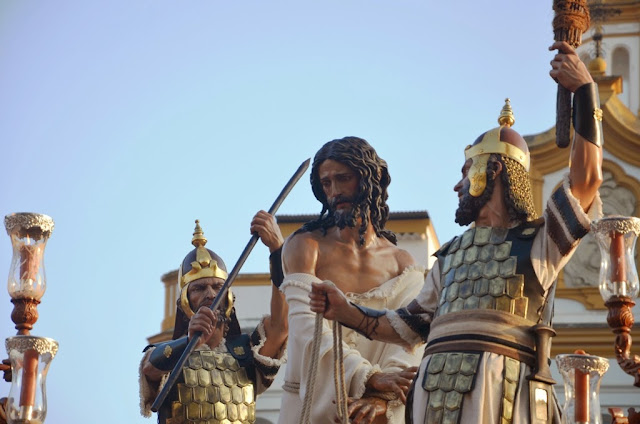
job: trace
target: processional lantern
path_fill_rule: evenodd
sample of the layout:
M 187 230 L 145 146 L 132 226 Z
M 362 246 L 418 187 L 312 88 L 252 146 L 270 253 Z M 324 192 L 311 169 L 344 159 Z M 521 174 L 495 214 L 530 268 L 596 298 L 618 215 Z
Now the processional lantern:
M 640 233 L 640 219 L 635 217 L 609 216 L 592 223 L 592 231 L 595 235 L 601 252 L 601 263 L 599 279 L 599 289 L 608 310 L 607 322 L 615 335 L 614 350 L 617 362 L 624 372 L 634 377 L 634 386 L 640 387 L 640 356 L 631 354 L 632 339 L 630 334 L 634 321 L 632 309 L 639 290 L 638 274 L 636 269 L 635 252 L 637 238 Z M 640 423 L 640 411 L 636 412 L 633 407 L 628 410 L 629 416 L 625 417 L 621 408 L 609 408 L 613 418 L 612 423 Z
M 599 390 L 602 377 L 609 367 L 609 361 L 601 357 L 586 354 L 582 351 L 577 350 L 575 354 L 562 354 L 556 356 L 556 364 L 564 380 L 565 402 L 563 407 L 562 424 L 603 424 L 600 407 Z
M 632 309 L 635 304 L 634 298 L 638 295 L 639 287 L 638 276 L 634 256 L 637 237 L 640 233 L 640 218 L 633 217 L 609 216 L 592 223 L 592 230 L 596 237 L 601 253 L 600 281 L 599 285 L 601 294 L 608 309 L 607 323 L 616 336 L 614 349 L 617 361 L 621 368 L 628 374 L 634 377 L 634 385 L 640 388 L 640 357 L 630 354 L 632 340 L 630 333 L 634 320 Z
M 44 249 L 54 227 L 54 221 L 46 215 L 31 213 L 16 213 L 5 216 L 5 226 L 13 247 L 13 252 L 8 281 L 8 291 L 14 306 L 11 316 L 17 330 L 17 335 L 6 339 L 5 343 L 11 364 L 11 386 L 5 407 L 6 418 L 9 424 L 40 424 L 44 422 L 47 410 L 45 382 L 50 363 L 57 352 L 58 344 L 54 339 L 32 336 L 30 332 L 38 318 L 37 307 L 46 289 L 46 282 L 44 264 Z

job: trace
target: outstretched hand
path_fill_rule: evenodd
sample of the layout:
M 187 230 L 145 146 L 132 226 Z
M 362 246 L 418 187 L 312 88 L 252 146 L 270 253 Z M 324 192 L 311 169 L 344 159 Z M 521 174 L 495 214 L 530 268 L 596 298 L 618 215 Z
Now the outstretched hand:
M 406 404 L 406 396 L 411 385 L 416 376 L 418 368 L 416 367 L 410 367 L 398 372 L 393 372 L 387 373 L 383 372 L 373 374 L 366 383 L 367 390 L 379 392 L 393 392 L 403 404 Z
M 284 240 L 279 227 L 274 217 L 274 216 L 263 210 L 259 210 L 251 221 L 250 230 L 252 234 L 257 234 L 262 242 L 268 247 L 271 253 L 283 246 Z
M 567 42 L 562 41 L 558 41 L 549 47 L 549 50 L 559 50 L 551 62 L 551 67 L 550 76 L 557 82 L 570 91 L 575 92 L 580 86 L 594 81 L 585 65 L 578 56 L 574 48 L 570 46 Z
M 335 320 L 340 321 L 344 314 L 350 306 L 349 302 L 343 292 L 335 286 L 335 284 L 330 281 L 325 281 L 321 283 L 312 283 L 312 289 L 309 295 L 310 301 L 310 307 L 313 312 L 323 314 L 324 318 L 330 320 Z

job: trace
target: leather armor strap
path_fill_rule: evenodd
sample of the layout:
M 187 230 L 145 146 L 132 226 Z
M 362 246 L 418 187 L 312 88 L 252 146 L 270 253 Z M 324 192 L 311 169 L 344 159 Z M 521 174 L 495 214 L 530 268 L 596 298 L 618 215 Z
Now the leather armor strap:
M 355 327 L 353 327 L 346 325 L 345 326 L 354 330 L 368 339 L 372 340 L 371 336 L 376 333 L 376 330 L 379 324 L 379 318 L 387 313 L 383 310 L 377 310 L 370 308 L 365 307 L 351 302 L 351 304 L 357 308 L 363 315 L 363 317 L 359 324 Z
M 434 340 L 427 345 L 425 349 L 424 356 L 446 352 L 465 352 L 469 351 L 490 352 L 502 355 L 525 363 L 531 367 L 534 367 L 536 362 L 535 352 L 525 346 L 519 345 L 495 338 L 478 336 L 453 336 L 455 337 L 443 338 Z
M 156 368 L 162 371 L 171 371 L 174 367 L 176 363 L 180 358 L 188 343 L 188 339 L 185 335 L 184 337 L 155 345 L 155 348 L 149 356 L 149 362 Z
M 582 85 L 575 91 L 573 99 L 573 123 L 575 131 L 588 141 L 601 148 L 603 143 L 602 130 L 602 111 L 600 108 L 597 84 L 593 82 Z
M 270 266 L 270 275 L 272 283 L 279 289 L 282 283 L 283 283 L 284 277 L 282 265 L 282 246 L 270 254 L 269 258 Z

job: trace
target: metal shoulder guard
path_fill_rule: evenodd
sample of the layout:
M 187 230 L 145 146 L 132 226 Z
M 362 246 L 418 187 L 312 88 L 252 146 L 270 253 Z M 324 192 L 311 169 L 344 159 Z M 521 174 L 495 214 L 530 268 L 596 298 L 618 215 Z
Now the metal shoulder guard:
M 603 143 L 602 130 L 602 111 L 600 108 L 597 83 L 591 82 L 583 85 L 576 90 L 573 99 L 573 123 L 575 131 L 588 141 L 601 148 Z
M 171 371 L 181 356 L 188 344 L 188 337 L 184 335 L 184 337 L 155 345 L 155 350 L 153 350 L 149 357 L 149 362 L 156 368 L 163 371 Z
M 387 313 L 385 310 L 377 310 L 359 305 L 352 302 L 350 303 L 357 308 L 363 315 L 363 317 L 359 324 L 355 327 L 348 326 L 346 327 L 351 328 L 360 334 L 371 340 L 373 338 L 370 336 L 374 335 L 379 324 L 379 318 Z
M 270 277 L 273 284 L 278 288 L 280 287 L 284 279 L 282 264 L 282 246 L 270 254 L 269 260 L 270 264 Z

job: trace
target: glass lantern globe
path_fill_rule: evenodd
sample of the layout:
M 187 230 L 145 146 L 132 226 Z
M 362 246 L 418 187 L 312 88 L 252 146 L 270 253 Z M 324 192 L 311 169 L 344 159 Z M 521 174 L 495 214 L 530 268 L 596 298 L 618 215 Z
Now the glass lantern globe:
M 39 301 L 45 293 L 46 285 L 44 262 L 44 251 L 54 226 L 53 220 L 49 216 L 35 213 L 14 213 L 5 217 L 5 226 L 12 243 L 13 253 L 8 281 L 8 292 L 12 299 L 32 299 Z
M 562 424 L 603 424 L 600 407 L 599 394 L 601 378 L 608 369 L 609 363 L 607 359 L 597 356 L 582 354 L 561 354 L 556 356 L 556 364 L 564 380 L 565 398 L 562 417 Z
M 614 296 L 636 298 L 640 289 L 634 255 L 637 237 L 640 233 L 640 217 L 607 216 L 592 223 L 592 229 L 600 249 L 601 257 L 601 262 L 599 278 L 599 287 L 601 295 L 606 302 Z
M 46 390 L 46 377 L 51 362 L 58 350 L 58 343 L 52 339 L 41 337 L 19 335 L 5 339 L 6 347 L 12 367 L 12 380 L 6 406 L 7 424 L 40 424 L 44 423 L 47 411 Z

